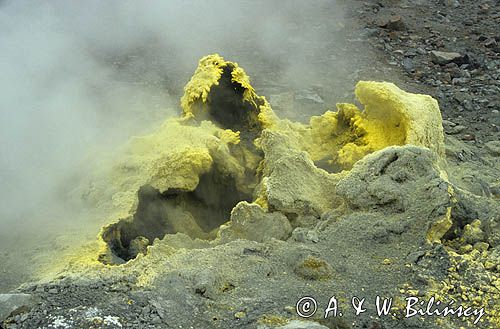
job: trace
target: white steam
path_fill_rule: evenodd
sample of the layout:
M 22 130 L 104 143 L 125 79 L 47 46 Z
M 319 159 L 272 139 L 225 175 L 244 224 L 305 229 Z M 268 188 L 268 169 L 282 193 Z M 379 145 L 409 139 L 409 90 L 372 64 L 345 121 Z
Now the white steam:
M 293 86 L 311 83 L 322 74 L 321 63 L 314 63 L 314 56 L 333 40 L 327 29 L 313 18 L 326 10 L 330 16 L 326 21 L 333 27 L 336 23 L 335 1 L 217 1 L 29 1 L 14 0 L 0 2 L 0 138 L 1 142 L 0 155 L 0 221 L 18 218 L 40 207 L 51 207 L 46 197 L 56 195 L 62 179 L 78 171 L 82 156 L 93 146 L 111 146 L 174 113 L 183 86 L 192 73 L 200 56 L 215 52 L 241 64 L 260 86 L 283 83 Z

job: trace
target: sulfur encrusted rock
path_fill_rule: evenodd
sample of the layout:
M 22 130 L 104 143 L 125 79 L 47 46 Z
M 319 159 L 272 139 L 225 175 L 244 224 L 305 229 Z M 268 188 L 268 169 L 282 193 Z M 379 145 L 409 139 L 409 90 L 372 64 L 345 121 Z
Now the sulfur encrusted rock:
M 358 100 L 363 105 L 363 109 L 359 109 L 356 105 L 345 103 L 337 104 L 337 112 L 327 111 L 323 115 L 311 117 L 309 125 L 286 122 L 277 124 L 281 132 L 290 136 L 293 145 L 308 152 L 315 163 L 331 171 L 337 172 L 344 169 L 350 169 L 353 164 L 368 154 L 392 145 L 401 145 L 410 144 L 429 148 L 443 158 L 444 150 L 442 119 L 437 101 L 428 95 L 424 95 L 408 93 L 400 89 L 392 83 L 368 81 L 361 81 L 356 85 L 355 93 Z
M 363 109 L 353 104 L 338 104 L 335 112 L 329 111 L 305 124 L 278 119 L 265 98 L 256 94 L 244 69 L 214 53 L 201 59 L 191 80 L 186 84 L 181 102 L 182 117 L 167 119 L 157 130 L 146 136 L 134 137 L 123 147 L 103 160 L 101 166 L 90 178 L 89 188 L 83 187 L 85 199 L 99 207 L 114 221 L 103 228 L 100 236 L 108 247 L 99 259 L 105 263 L 114 263 L 118 258 L 126 261 L 148 253 L 148 247 L 166 236 L 181 233 L 195 240 L 213 240 L 213 245 L 241 238 L 258 241 L 287 238 L 294 227 L 314 227 L 322 216 L 348 204 L 353 209 L 404 212 L 412 208 L 412 198 L 419 193 L 420 184 L 435 184 L 445 191 L 434 198 L 444 206 L 436 209 L 428 239 L 437 242 L 449 227 L 449 192 L 441 162 L 444 151 L 441 118 L 437 102 L 429 96 L 407 93 L 390 83 L 365 81 L 358 82 L 355 93 Z M 415 145 L 399 149 L 390 146 Z
M 265 98 L 257 95 L 250 83 L 250 79 L 245 72 L 237 63 L 226 61 L 218 54 L 202 57 L 194 74 L 185 87 L 181 103 L 184 118 L 189 119 L 193 118 L 197 120 L 212 120 L 225 128 L 256 132 L 273 125 L 277 119 Z
M 113 316 L 125 326 L 138 327 L 145 322 L 160 327 L 228 328 L 247 327 L 272 328 L 443 328 L 470 327 L 461 319 L 403 318 L 401 299 L 410 295 L 452 297 L 462 304 L 483 305 L 490 319 L 498 319 L 499 225 L 500 211 L 497 200 L 468 193 L 449 181 L 443 157 L 443 135 L 437 102 L 429 96 L 410 94 L 389 83 L 361 81 L 356 85 L 356 96 L 363 107 L 339 103 L 336 110 L 314 117 L 306 124 L 276 118 L 264 97 L 257 95 L 243 69 L 217 55 L 202 58 L 181 100 L 183 115 L 179 118 L 170 118 L 149 135 L 134 138 L 103 160 L 80 190 L 91 206 L 105 214 L 98 220 L 104 225 L 98 239 L 53 262 L 64 262 L 65 268 L 54 272 L 47 287 L 27 288 L 27 292 L 40 295 L 45 301 L 28 315 L 26 323 L 34 327 L 51 327 L 55 321 L 65 321 L 77 327 L 95 326 L 95 317 L 86 318 L 89 308 L 74 308 L 84 300 L 92 299 L 92 312 Z M 311 321 L 297 321 L 294 304 L 304 295 L 315 296 L 321 309 L 335 294 L 349 303 L 350 296 L 364 297 L 370 306 L 377 296 L 394 297 L 394 310 L 400 317 L 362 317 L 346 311 L 343 317 L 324 319 L 320 308 Z M 498 327 L 497 321 L 485 320 L 486 327 Z
M 325 211 L 336 207 L 339 203 L 339 199 L 335 192 L 335 187 L 340 175 L 334 175 L 316 167 L 307 153 L 287 148 L 286 136 L 273 132 L 265 132 L 260 143 L 265 154 L 263 171 L 262 192 L 259 196 L 267 208 L 284 213 L 289 213 L 301 215 L 314 215 L 319 217 Z
M 244 201 L 237 204 L 231 213 L 231 219 L 228 224 L 220 228 L 219 233 L 220 242 L 225 242 L 240 238 L 259 242 L 263 242 L 272 238 L 283 240 L 287 239 L 291 235 L 292 228 L 286 216 L 279 212 L 266 213 L 263 208 L 256 204 L 245 202 Z
M 441 175 L 436 154 L 426 149 L 409 145 L 400 147 L 395 146 L 386 148 L 367 156 L 355 164 L 353 168 L 347 176 L 339 181 L 336 187 L 336 193 L 344 198 L 352 209 L 367 211 L 381 211 L 385 213 L 401 213 L 412 214 L 413 220 L 418 221 L 427 229 L 421 231 L 422 239 L 426 238 L 431 241 L 438 241 L 448 230 L 452 224 L 450 216 L 453 196 L 450 185 Z

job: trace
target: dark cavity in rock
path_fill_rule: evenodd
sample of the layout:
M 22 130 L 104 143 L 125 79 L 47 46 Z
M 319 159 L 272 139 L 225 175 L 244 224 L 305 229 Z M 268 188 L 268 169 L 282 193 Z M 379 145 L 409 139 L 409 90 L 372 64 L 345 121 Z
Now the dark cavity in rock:
M 108 253 L 100 255 L 100 261 L 106 264 L 119 264 L 135 258 L 139 253 L 146 254 L 147 246 L 152 244 L 155 238 L 162 239 L 166 234 L 185 233 L 191 237 L 209 240 L 215 238 L 215 233 L 220 226 L 229 220 L 231 211 L 238 202 L 243 201 L 251 202 L 251 195 L 243 192 L 238 189 L 234 178 L 230 174 L 226 174 L 214 167 L 211 171 L 201 176 L 199 183 L 194 191 L 168 190 L 162 193 L 156 189 L 148 185 L 141 187 L 138 192 L 138 205 L 134 215 L 119 221 L 104 228 L 102 237 L 109 247 Z

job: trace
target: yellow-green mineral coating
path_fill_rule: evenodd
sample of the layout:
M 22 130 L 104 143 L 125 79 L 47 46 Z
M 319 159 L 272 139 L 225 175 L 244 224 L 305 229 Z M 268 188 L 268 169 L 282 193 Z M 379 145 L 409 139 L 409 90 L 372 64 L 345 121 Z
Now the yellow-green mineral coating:
M 311 118 L 308 125 L 277 118 L 265 98 L 257 95 L 246 73 L 235 63 L 224 60 L 221 56 L 214 54 L 202 58 L 181 99 L 182 117 L 167 119 L 157 130 L 146 136 L 134 137 L 122 148 L 107 158 L 80 191 L 97 208 L 103 208 L 107 224 L 132 216 L 137 209 L 139 188 L 148 185 L 162 193 L 169 190 L 182 191 L 194 191 L 200 183 L 200 177 L 217 167 L 223 177 L 232 176 L 238 189 L 252 196 L 253 200 L 232 209 L 248 213 L 254 218 L 258 213 L 260 221 L 271 220 L 289 222 L 281 212 L 268 213 L 267 184 L 269 180 L 269 163 L 277 160 L 272 157 L 266 158 L 265 135 L 280 135 L 271 141 L 278 144 L 281 153 L 291 152 L 305 161 L 299 162 L 317 178 L 309 188 L 317 191 L 320 181 L 335 181 L 346 176 L 355 163 L 369 154 L 393 145 L 411 144 L 431 149 L 444 163 L 444 147 L 441 114 L 436 100 L 429 96 L 408 93 L 387 82 L 359 81 L 354 92 L 364 109 L 345 103 L 337 104 L 337 109 Z M 425 295 L 439 299 L 453 298 L 461 302 L 484 308 L 491 325 L 500 326 L 500 292 L 499 260 L 486 242 L 475 242 L 483 234 L 479 218 L 466 226 L 463 233 L 453 246 L 441 239 L 451 226 L 451 208 L 456 201 L 453 187 L 449 185 L 450 204 L 445 214 L 433 222 L 427 231 L 427 242 L 432 243 L 443 243 L 451 261 L 446 278 L 439 282 L 434 280 Z M 134 261 L 113 268 L 98 261 L 98 256 L 109 250 L 109 246 L 100 238 L 76 251 L 69 250 L 67 257 L 52 265 L 51 273 L 68 264 L 74 273 L 87 271 L 103 276 L 115 270 L 130 270 L 134 264 L 152 262 L 187 251 L 158 243 L 147 247 L 147 255 L 139 254 Z M 241 100 L 251 123 L 256 123 L 260 129 L 253 135 L 245 135 L 245 125 L 240 130 L 223 127 L 205 114 L 216 109 L 211 108 L 210 99 L 211 93 L 225 73 L 230 73 L 230 81 L 242 89 Z M 298 274 L 314 279 L 329 279 L 333 271 L 325 261 L 312 257 L 304 260 L 298 268 Z M 460 271 L 465 263 L 473 270 L 484 274 L 480 283 L 465 283 Z M 157 274 L 150 266 L 144 266 L 145 271 L 139 276 L 139 285 L 149 285 Z M 246 232 L 239 232 L 226 221 L 218 232 L 231 236 L 248 238 Z M 316 192 L 320 211 L 327 211 L 334 207 L 322 191 Z M 184 218 L 192 218 L 185 209 L 175 208 L 175 225 L 188 226 Z M 288 320 L 264 315 L 259 322 L 267 324 L 284 324 Z M 331 166 L 331 172 L 318 169 L 315 165 L 321 161 L 327 161 Z M 401 291 L 410 295 L 419 293 L 408 285 Z M 211 242 L 193 239 L 193 245 L 209 246 Z M 437 163 L 443 180 L 447 181 L 441 162 Z M 384 259 L 381 263 L 387 267 L 394 263 L 392 259 Z M 245 230 L 247 222 L 243 221 L 238 229 Z M 173 234 L 164 239 L 176 239 Z M 244 317 L 243 312 L 238 312 L 238 317 Z M 291 225 L 285 232 L 288 237 Z
M 266 99 L 262 96 L 258 96 L 250 83 L 250 79 L 243 69 L 236 63 L 224 60 L 219 54 L 213 54 L 204 57 L 200 60 L 197 68 L 194 74 L 184 89 L 184 94 L 181 99 L 181 105 L 183 112 L 183 116 L 188 119 L 201 117 L 204 120 L 206 112 L 210 112 L 210 106 L 208 105 L 209 95 L 213 86 L 219 85 L 220 80 L 225 70 L 230 70 L 231 82 L 243 89 L 243 94 L 242 101 L 247 103 L 252 113 L 247 113 L 251 120 L 254 121 L 264 128 L 268 128 L 272 126 L 277 119 Z
M 428 95 L 424 95 L 407 93 L 391 83 L 368 81 L 360 81 L 356 86 L 355 93 L 360 103 L 365 106 L 363 110 L 359 109 L 356 105 L 347 103 L 337 104 L 337 112 L 328 111 L 320 116 L 315 116 L 311 118 L 309 125 L 302 125 L 294 123 L 288 124 L 284 130 L 290 135 L 294 137 L 298 145 L 310 154 L 313 161 L 326 159 L 335 166 L 345 169 L 350 169 L 353 164 L 368 154 L 392 145 L 400 145 L 411 144 L 429 148 L 442 157 L 444 153 L 442 119 L 437 101 Z
M 211 170 L 216 163 L 222 173 L 233 177 L 239 190 L 254 196 L 252 201 L 266 208 L 265 177 L 259 177 L 263 165 L 258 140 L 262 137 L 259 131 L 252 137 L 251 143 L 241 143 L 241 136 L 245 131 L 227 129 L 207 119 L 202 112 L 221 109 L 210 109 L 208 102 L 213 88 L 218 85 L 223 74 L 230 72 L 231 82 L 242 88 L 242 102 L 246 104 L 249 119 L 258 122 L 260 128 L 284 135 L 288 141 L 286 147 L 304 151 L 313 162 L 325 159 L 334 167 L 349 171 L 354 163 L 368 154 L 392 145 L 412 144 L 428 148 L 443 156 L 443 134 L 439 109 L 436 101 L 429 96 L 407 93 L 390 83 L 383 82 L 361 81 L 356 85 L 356 96 L 364 107 L 363 111 L 353 104 L 337 104 L 337 111 L 327 111 L 323 115 L 312 117 L 308 125 L 280 119 L 276 116 L 265 98 L 257 95 L 244 70 L 235 63 L 226 61 L 216 53 L 202 58 L 192 78 L 186 85 L 181 99 L 182 117 L 168 119 L 154 132 L 145 136 L 132 138 L 129 143 L 105 162 L 106 168 L 97 172 L 85 191 L 86 197 L 102 206 L 109 204 L 109 217 L 119 220 L 135 212 L 137 205 L 137 192 L 141 186 L 148 185 L 162 193 L 170 189 L 181 191 L 193 191 L 197 187 L 200 177 Z M 429 240 L 438 241 L 449 224 L 449 214 L 429 232 Z M 198 117 L 203 120 L 189 121 Z M 333 179 L 339 174 L 331 173 Z

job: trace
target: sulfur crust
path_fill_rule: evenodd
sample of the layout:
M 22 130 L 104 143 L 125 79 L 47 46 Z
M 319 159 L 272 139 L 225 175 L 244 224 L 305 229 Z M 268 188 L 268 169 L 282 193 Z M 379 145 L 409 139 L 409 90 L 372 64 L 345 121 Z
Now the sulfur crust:
M 326 159 L 344 169 L 350 169 L 353 164 L 368 154 L 392 145 L 401 145 L 410 144 L 429 148 L 437 153 L 440 157 L 444 157 L 444 146 L 442 124 L 442 119 L 437 101 L 427 95 L 407 93 L 390 82 L 359 81 L 354 92 L 360 103 L 365 107 L 362 111 L 356 105 L 347 103 L 337 104 L 337 112 L 328 111 L 320 116 L 315 116 L 310 119 L 309 125 L 287 124 L 288 134 L 294 137 L 298 145 L 310 154 L 313 161 Z
M 184 94 L 181 99 L 181 108 L 182 106 L 184 116 L 189 117 L 193 117 L 194 115 L 192 106 L 199 98 L 204 104 L 206 101 L 211 87 L 217 84 L 223 72 L 223 67 L 225 66 L 225 62 L 222 57 L 217 54 L 213 54 L 202 58 L 199 62 L 199 65 L 190 81 L 186 85 L 184 89 Z
M 249 77 L 237 63 L 226 61 L 218 54 L 202 57 L 193 76 L 186 86 L 181 101 L 184 118 L 197 117 L 197 111 L 207 111 L 207 100 L 212 86 L 217 85 L 224 69 L 230 66 L 232 79 L 244 88 L 243 100 L 258 108 L 257 121 L 265 128 L 281 131 L 293 137 L 296 141 L 297 146 L 309 153 L 313 161 L 325 159 L 345 169 L 350 169 L 353 164 L 368 154 L 392 145 L 401 145 L 410 144 L 427 147 L 438 153 L 442 158 L 444 154 L 444 146 L 441 114 L 436 100 L 427 95 L 414 94 L 403 91 L 393 84 L 385 82 L 363 81 L 358 82 L 355 91 L 356 96 L 365 109 L 361 110 L 355 104 L 337 103 L 337 112 L 327 111 L 324 115 L 312 117 L 307 126 L 278 119 L 263 96 L 258 96 L 250 83 Z
M 189 119 L 196 118 L 196 111 L 206 110 L 211 87 L 217 85 L 225 67 L 232 66 L 231 79 L 244 87 L 243 99 L 257 109 L 256 118 L 264 131 L 252 142 L 258 150 L 262 150 L 259 141 L 265 133 L 275 132 L 286 137 L 286 143 L 278 143 L 284 154 L 290 149 L 303 151 L 304 157 L 317 162 L 325 159 L 340 172 L 331 173 L 323 172 L 321 177 L 344 177 L 356 162 L 371 153 L 389 146 L 410 144 L 428 148 L 438 155 L 437 167 L 443 180 L 448 181 L 444 166 L 444 146 L 440 112 L 437 102 L 429 96 L 408 93 L 387 82 L 359 81 L 355 93 L 363 109 L 353 104 L 337 104 L 337 111 L 329 111 L 311 118 L 308 125 L 277 118 L 266 98 L 257 95 L 244 71 L 236 63 L 228 62 L 218 55 L 211 55 L 201 59 L 194 76 L 186 86 L 181 102 L 184 117 L 165 120 L 159 129 L 146 136 L 134 137 L 123 147 L 110 156 L 91 178 L 92 182 L 84 187 L 86 196 L 96 208 L 102 207 L 106 224 L 130 215 L 137 205 L 137 190 L 144 185 L 150 185 L 161 191 L 174 190 L 193 191 L 198 184 L 200 176 L 209 171 L 216 162 L 220 170 L 234 175 L 239 188 L 246 191 L 254 190 L 254 202 L 268 212 L 269 202 L 266 192 L 271 188 L 264 161 L 243 144 L 242 132 L 219 127 L 216 123 L 201 120 L 195 125 L 189 124 Z M 471 251 L 458 254 L 443 242 L 451 261 L 447 277 L 442 281 L 431 281 L 431 286 L 424 294 L 429 298 L 433 296 L 440 300 L 452 298 L 463 304 L 484 308 L 491 327 L 500 327 L 500 279 L 498 272 L 500 268 L 490 253 L 469 245 Z M 59 275 L 79 277 L 99 277 L 139 270 L 137 286 L 150 286 L 160 273 L 151 263 L 159 262 L 172 255 L 187 252 L 157 241 L 148 247 L 148 252 L 120 266 L 103 265 L 97 257 L 108 250 L 108 246 L 100 237 L 86 244 L 66 250 L 64 255 L 53 261 L 40 275 L 48 280 Z M 429 243 L 440 244 L 443 236 L 452 225 L 451 208 L 457 201 L 453 187 L 449 183 L 448 192 L 451 202 L 443 216 L 431 224 L 426 236 Z M 465 261 L 471 269 L 495 268 L 484 272 L 486 276 L 476 283 L 467 283 L 460 272 Z M 248 183 L 244 173 L 254 169 L 261 177 L 257 187 Z M 276 323 L 287 320 L 263 316 L 262 322 Z M 471 230 L 480 230 L 480 220 L 469 224 Z M 322 210 L 332 207 L 332 202 L 325 201 Z M 416 290 L 408 289 L 406 295 L 417 295 Z M 404 309 L 404 304 L 396 299 L 396 305 Z M 324 201 L 324 193 L 318 193 Z
M 209 145 L 230 142 L 235 142 L 235 135 L 229 135 L 209 122 L 204 122 L 198 127 L 183 125 L 179 119 L 168 119 L 157 131 L 145 136 L 132 138 L 129 142 L 118 154 L 114 154 L 110 161 L 112 165 L 108 171 L 97 175 L 95 184 L 100 184 L 92 198 L 97 199 L 111 197 L 113 201 L 113 207 L 128 211 L 133 205 L 138 188 L 146 184 L 150 185 L 162 192 L 169 189 L 192 190 L 198 185 L 199 176 L 209 170 L 212 162 Z M 225 141 L 218 137 L 219 133 Z
M 366 155 L 389 146 L 409 144 L 426 147 L 443 157 L 444 151 L 440 111 L 437 102 L 429 96 L 407 93 L 391 83 L 367 81 L 361 81 L 357 84 L 355 92 L 360 103 L 364 106 L 363 111 L 354 104 L 337 103 L 337 111 L 327 111 L 323 115 L 311 117 L 309 125 L 278 119 L 266 99 L 257 95 L 244 70 L 235 63 L 224 60 L 221 56 L 214 54 L 202 58 L 192 78 L 186 85 L 181 100 L 182 118 L 167 119 L 157 131 L 145 136 L 132 138 L 128 144 L 111 157 L 107 163 L 110 167 L 96 173 L 93 183 L 96 187 L 87 194 L 91 201 L 112 200 L 111 217 L 117 220 L 130 214 L 137 205 L 137 191 L 141 186 L 149 185 L 162 192 L 172 189 L 192 192 L 198 184 L 200 176 L 209 171 L 216 161 L 225 170 L 235 176 L 239 188 L 246 191 L 255 187 L 248 183 L 245 177 L 245 170 L 252 169 L 260 173 L 261 159 L 241 143 L 241 132 L 222 128 L 211 122 L 202 120 L 196 125 L 189 124 L 189 120 L 197 117 L 201 111 L 208 110 L 207 102 L 212 87 L 218 84 L 225 68 L 231 67 L 231 79 L 243 87 L 243 100 L 257 110 L 255 118 L 264 130 L 275 131 L 286 136 L 289 141 L 289 147 L 305 151 L 313 162 L 325 159 L 332 165 L 346 171 Z M 428 232 L 429 241 L 438 241 L 450 225 L 449 210 L 447 215 Z M 254 194 L 254 202 L 267 209 L 267 177 L 263 177 Z M 97 260 L 97 253 L 82 249 L 81 259 L 72 261 L 89 266 L 103 266 Z M 99 239 L 94 251 L 103 249 L 103 241 Z M 253 142 L 258 149 L 259 135 Z M 345 175 L 345 173 L 327 175 Z
M 234 62 L 226 61 L 218 54 L 213 54 L 204 57 L 200 60 L 197 68 L 191 79 L 186 85 L 184 89 L 184 94 L 181 99 L 181 104 L 184 118 L 188 119 L 197 117 L 204 112 L 208 111 L 207 101 L 211 89 L 214 85 L 218 85 L 221 77 L 225 69 L 231 69 L 231 81 L 239 85 L 244 89 L 242 101 L 248 103 L 257 110 L 256 116 L 254 119 L 258 121 L 263 128 L 269 128 L 273 126 L 278 119 L 275 115 L 265 97 L 257 95 L 250 83 L 250 78 L 238 64 Z

